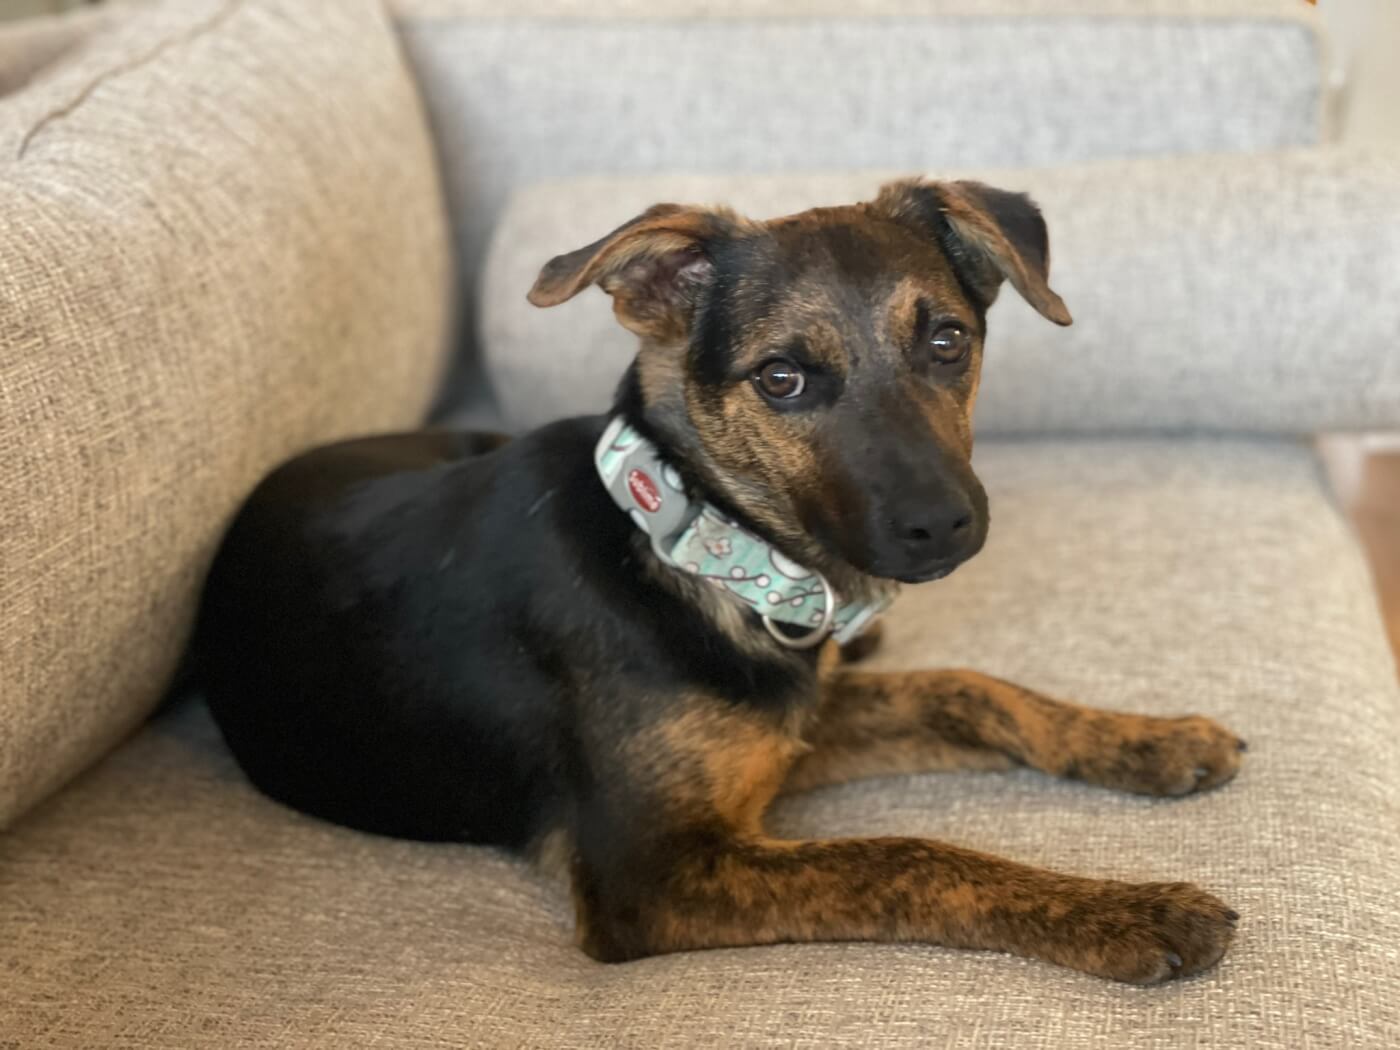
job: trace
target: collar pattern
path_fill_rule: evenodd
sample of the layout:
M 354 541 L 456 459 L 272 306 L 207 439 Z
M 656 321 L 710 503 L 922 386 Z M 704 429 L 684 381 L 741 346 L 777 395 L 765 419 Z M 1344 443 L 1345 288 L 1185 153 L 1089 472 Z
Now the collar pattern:
M 595 466 L 604 485 L 615 502 L 650 539 L 654 551 L 664 563 L 707 581 L 760 615 L 776 639 L 789 647 L 807 648 L 831 636 L 842 645 L 857 636 L 888 607 L 898 589 L 893 585 L 870 601 L 843 600 L 820 573 L 801 566 L 706 502 L 690 500 L 677 470 L 662 460 L 656 448 L 618 415 L 611 420 L 595 448 Z M 774 622 L 806 630 L 798 636 L 773 628 Z

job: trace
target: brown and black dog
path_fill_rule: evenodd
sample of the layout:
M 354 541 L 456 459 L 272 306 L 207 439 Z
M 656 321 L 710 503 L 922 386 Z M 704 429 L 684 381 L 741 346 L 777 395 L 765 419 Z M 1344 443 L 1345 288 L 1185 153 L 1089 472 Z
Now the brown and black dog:
M 1012 952 L 1124 981 L 1148 983 L 1197 972 L 1219 960 L 1238 916 L 1212 895 L 1187 883 L 1134 884 L 1053 873 L 938 842 L 907 838 L 782 841 L 764 832 L 764 811 L 780 793 L 884 774 L 1023 766 L 1125 791 L 1180 796 L 1230 780 L 1244 743 L 1205 717 L 1159 718 L 1095 711 L 961 669 L 872 675 L 845 667 L 834 644 L 800 650 L 749 606 L 661 558 L 600 480 L 593 454 L 610 416 L 564 420 L 508 442 L 480 435 L 431 433 L 362 439 L 307 453 L 275 472 L 256 490 L 231 527 L 207 583 L 199 640 L 210 706 L 242 767 L 266 793 L 305 811 L 374 833 L 499 845 L 563 859 L 571 876 L 580 946 L 606 962 L 688 949 L 818 940 L 906 941 Z M 987 311 L 1004 279 L 1052 322 L 1071 320 L 1049 285 L 1046 225 L 1027 197 L 968 182 L 901 181 L 872 201 L 755 223 L 725 210 L 658 205 L 595 243 L 549 262 L 529 297 L 548 307 L 597 284 L 642 343 L 613 409 L 653 446 L 687 492 L 827 581 L 841 599 L 872 602 L 895 584 L 938 578 L 981 549 L 987 526 L 986 498 L 970 466 L 971 430 Z

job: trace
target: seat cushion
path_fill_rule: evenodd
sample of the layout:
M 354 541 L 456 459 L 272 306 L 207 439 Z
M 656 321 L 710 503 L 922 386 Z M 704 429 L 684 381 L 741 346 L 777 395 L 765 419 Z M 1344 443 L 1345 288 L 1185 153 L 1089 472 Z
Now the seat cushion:
M 680 954 L 608 967 L 572 947 L 567 895 L 519 862 L 487 849 L 390 841 L 332 827 L 281 808 L 247 786 L 197 702 L 174 711 L 20 823 L 0 845 L 0 1027 L 26 1047 L 449 1046 L 581 1048 L 734 1047 L 1240 1048 L 1392 1047 L 1400 1043 L 1400 757 L 1400 694 L 1363 563 L 1305 448 L 1285 443 L 1082 442 L 985 444 L 975 458 L 992 496 L 993 526 L 985 552 L 947 580 L 908 591 L 892 613 L 881 667 L 971 665 L 1093 704 L 1143 712 L 1212 714 L 1249 739 L 1248 761 L 1237 781 L 1215 792 L 1175 801 L 1128 797 L 1027 772 L 909 776 L 834 787 L 781 804 L 770 823 L 780 834 L 925 834 L 1063 870 L 1128 879 L 1195 879 L 1243 912 L 1237 944 L 1215 972 L 1148 991 L 1006 956 L 915 945 L 795 945 Z
M 372 0 L 312 6 L 296 0 L 170 0 L 153 6 L 53 26 L 0 45 L 0 61 L 18 52 L 28 76 L 37 53 L 71 48 L 0 105 L 0 544 L 0 826 L 133 730 L 154 708 L 180 660 L 202 579 L 220 535 L 239 503 L 270 467 L 305 447 L 351 434 L 416 425 L 432 396 L 445 351 L 451 273 L 445 219 L 426 125 L 383 10 Z

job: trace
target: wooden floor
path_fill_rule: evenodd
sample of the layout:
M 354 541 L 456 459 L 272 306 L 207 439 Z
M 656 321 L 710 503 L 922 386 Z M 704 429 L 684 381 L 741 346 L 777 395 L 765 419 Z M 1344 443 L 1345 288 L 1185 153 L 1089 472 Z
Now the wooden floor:
M 1339 485 L 1339 492 L 1369 557 L 1392 644 L 1400 667 L 1400 451 L 1386 451 L 1358 455 L 1349 468 L 1343 467 L 1343 483 Z M 1325 454 L 1337 477 L 1334 454 Z

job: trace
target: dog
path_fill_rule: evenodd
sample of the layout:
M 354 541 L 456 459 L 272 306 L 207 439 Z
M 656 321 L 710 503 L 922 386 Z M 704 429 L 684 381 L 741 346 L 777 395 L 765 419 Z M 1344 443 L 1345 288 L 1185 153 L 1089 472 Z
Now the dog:
M 898 586 L 945 576 L 984 545 L 988 500 L 971 467 L 972 425 L 988 310 L 1005 280 L 1046 320 L 1068 326 L 1071 314 L 1050 287 L 1047 225 L 1029 197 L 973 182 L 911 180 L 890 183 L 871 201 L 756 222 L 726 209 L 658 204 L 590 245 L 548 261 L 528 297 L 548 308 L 597 285 L 640 344 L 608 415 L 560 420 L 517 438 L 438 431 L 350 440 L 303 454 L 270 474 L 236 515 L 208 576 L 198 631 L 208 704 L 238 763 L 262 792 L 303 812 L 379 835 L 492 845 L 556 861 L 569 876 L 580 948 L 605 963 L 691 949 L 813 941 L 898 941 L 1010 952 L 1125 982 L 1154 983 L 1208 969 L 1227 951 L 1239 916 L 1210 893 L 1184 882 L 1138 884 L 1064 875 L 918 837 L 784 841 L 765 834 L 762 817 L 776 796 L 858 778 L 942 770 L 1022 767 L 1144 795 L 1179 796 L 1221 785 L 1239 769 L 1244 742 L 1206 717 L 1159 718 L 1092 710 L 965 669 L 876 674 L 849 665 Z

